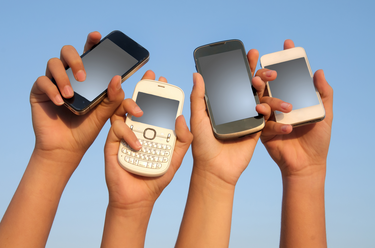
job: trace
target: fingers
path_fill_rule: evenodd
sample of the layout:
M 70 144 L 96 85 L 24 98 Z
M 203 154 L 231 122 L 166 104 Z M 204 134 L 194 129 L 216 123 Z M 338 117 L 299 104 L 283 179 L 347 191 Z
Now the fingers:
M 261 104 L 257 104 L 256 109 L 256 110 L 258 113 L 263 115 L 266 122 L 269 119 L 272 113 L 270 106 L 267 104 L 263 103 Z
M 256 76 L 260 77 L 264 82 L 271 81 L 275 80 L 277 76 L 277 72 L 273 70 L 265 69 L 260 69 L 256 72 Z
M 159 81 L 167 83 L 167 79 L 166 78 L 161 76 L 160 78 L 159 76 Z
M 253 86 L 256 90 L 260 100 L 263 96 L 268 95 L 268 93 L 267 95 L 265 91 L 266 89 L 266 85 L 265 81 L 264 81 L 258 76 L 257 76 L 252 79 L 252 84 Z
M 30 95 L 30 101 L 33 102 L 33 101 L 42 102 L 51 100 L 54 104 L 59 106 L 64 104 L 64 102 L 57 88 L 54 84 L 52 84 L 49 78 L 45 76 L 42 76 L 37 79 L 32 88 Z
M 269 139 L 272 139 L 274 136 L 279 135 L 287 134 L 291 133 L 293 129 L 291 125 L 278 123 L 272 120 L 270 120 L 271 115 L 273 111 L 279 111 L 285 113 L 292 111 L 292 105 L 279 99 L 270 97 L 263 97 L 261 100 L 262 104 L 266 109 L 266 107 L 270 108 L 265 110 L 259 109 L 260 105 L 257 105 L 257 109 L 256 109 L 259 113 L 263 114 L 266 121 L 266 125 L 262 131 L 261 137 L 263 142 Z
M 325 77 L 323 70 L 319 70 L 315 72 L 313 80 L 316 88 L 320 94 L 321 96 L 326 113 L 326 118 L 332 122 L 333 116 L 333 90 L 326 80 Z
M 176 119 L 175 130 L 177 138 L 176 144 L 174 150 L 173 157 L 171 162 L 171 166 L 173 166 L 175 171 L 179 168 L 186 153 L 193 139 L 193 135 L 192 134 L 189 130 L 186 124 L 185 118 L 181 115 Z
M 284 41 L 284 50 L 292 48 L 296 47 L 295 46 L 293 41 L 289 39 L 288 39 Z
M 292 111 L 292 104 L 285 102 L 277 98 L 269 97 L 263 97 L 261 100 L 262 103 L 267 103 L 265 104 L 269 105 L 273 112 L 274 111 L 279 111 L 285 113 L 290 113 L 288 112 Z
M 142 78 L 142 79 L 146 79 L 155 80 L 155 73 L 153 71 L 149 70 L 147 71 L 146 71 Z
M 112 123 L 112 126 L 108 136 L 107 142 L 112 143 L 118 143 L 122 140 L 123 140 L 133 149 L 137 151 L 141 149 L 141 145 L 138 139 L 134 133 L 126 124 L 126 123 L 120 120 L 117 120 Z
M 249 62 L 250 68 L 252 75 L 253 77 L 254 75 L 254 73 L 256 69 L 256 67 L 258 60 L 259 56 L 259 52 L 255 49 L 252 49 L 248 52 L 247 57 Z
M 62 48 L 60 54 L 60 59 L 62 62 L 65 68 L 70 67 L 72 71 L 74 78 L 78 81 L 83 82 L 86 78 L 86 74 L 82 60 L 80 56 L 76 50 L 73 46 L 67 45 Z
M 204 101 L 205 95 L 205 89 L 204 82 L 202 76 L 198 73 L 194 73 L 193 76 L 193 81 L 194 85 L 191 94 L 190 98 L 191 104 L 191 125 L 192 131 L 195 123 L 197 123 L 204 118 L 207 117 L 205 99 Z
M 101 34 L 99 32 L 95 31 L 93 32 L 91 32 L 87 37 L 87 39 L 84 48 L 84 53 L 91 49 L 92 49 L 92 47 L 99 43 L 101 39 Z
M 51 79 L 53 78 L 63 97 L 67 98 L 71 98 L 74 94 L 74 92 L 70 84 L 70 82 L 67 74 L 66 73 L 65 68 L 61 60 L 56 58 L 53 58 L 48 61 L 47 65 L 46 76 Z M 51 81 L 50 80 L 50 84 L 53 85 Z
M 117 75 L 118 76 L 114 76 L 108 86 L 107 93 L 107 97 L 95 108 L 93 112 L 98 122 L 97 124 L 101 126 L 102 125 L 113 115 L 122 102 L 125 96 L 123 89 L 122 91 L 121 82 L 121 77 Z
M 146 71 L 142 78 L 142 80 L 144 79 L 155 80 L 156 77 L 154 72 L 151 70 L 147 70 L 149 71 Z M 166 78 L 161 76 L 158 80 L 162 82 L 163 82 L 167 83 L 167 79 Z
M 288 124 L 284 124 L 278 123 L 274 121 L 267 121 L 265 126 L 263 130 L 262 131 L 261 138 L 263 143 L 264 142 L 272 138 L 277 135 L 283 135 L 288 134 L 292 132 L 293 128 L 292 126 Z
M 111 118 L 111 123 L 112 123 L 117 120 L 121 120 L 123 122 L 125 121 L 125 117 L 127 113 L 136 117 L 139 117 L 143 115 L 143 111 L 140 108 L 135 102 L 135 101 L 129 98 L 122 101 L 121 105 L 117 108 L 115 113 L 114 114 Z
M 64 98 L 70 98 L 75 94 L 72 88 L 67 74 L 65 68 L 69 66 L 75 79 L 82 82 L 86 79 L 86 73 L 81 58 L 74 47 L 67 45 L 69 46 L 64 46 L 61 50 L 60 59 L 54 58 L 50 59 L 47 64 L 46 76 L 52 79 L 52 77 Z

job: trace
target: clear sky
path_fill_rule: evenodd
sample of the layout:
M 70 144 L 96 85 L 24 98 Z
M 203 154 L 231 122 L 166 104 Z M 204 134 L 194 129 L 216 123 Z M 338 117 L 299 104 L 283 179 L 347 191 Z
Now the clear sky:
M 369 0 L 347 1 L 273 1 L 239 1 L 207 1 L 203 0 L 177 1 L 27 1 L 3 1 L 0 8 L 0 77 L 2 92 L 0 99 L 1 112 L 0 135 L 0 218 L 4 213 L 21 178 L 33 149 L 35 140 L 31 122 L 29 94 L 32 85 L 38 76 L 43 76 L 48 59 L 59 56 L 62 45 L 72 45 L 81 53 L 88 33 L 95 30 L 101 32 L 103 36 L 118 28 L 150 51 L 150 61 L 122 85 L 127 97 L 131 97 L 135 85 L 146 70 L 151 69 L 159 76 L 165 76 L 169 82 L 182 88 L 186 96 L 183 114 L 190 120 L 189 96 L 192 88 L 192 74 L 195 70 L 192 51 L 200 45 L 227 39 L 241 39 L 248 50 L 256 47 L 261 55 L 281 50 L 285 39 L 293 39 L 296 45 L 305 48 L 313 71 L 324 69 L 326 77 L 334 90 L 334 116 L 332 137 L 328 160 L 326 183 L 326 214 L 328 247 L 375 247 L 375 164 L 373 154 L 375 137 L 373 108 L 375 41 L 375 2 Z M 65 189 L 48 242 L 46 247 L 99 247 L 108 198 L 104 175 L 104 162 L 103 149 L 109 126 L 108 122 L 87 153 Z M 237 184 L 234 206 L 230 247 L 278 247 L 279 240 L 282 188 L 280 172 L 277 166 L 270 158 L 263 145 L 259 142 L 252 160 Z M 192 165 L 191 151 L 188 151 L 180 170 L 155 204 L 146 239 L 146 247 L 173 247 L 178 233 L 187 195 Z

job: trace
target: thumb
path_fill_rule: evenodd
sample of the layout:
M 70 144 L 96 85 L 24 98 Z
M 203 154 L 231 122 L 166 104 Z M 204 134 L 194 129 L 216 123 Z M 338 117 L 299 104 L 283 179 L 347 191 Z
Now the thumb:
M 198 73 L 194 73 L 193 76 L 193 82 L 194 84 L 193 89 L 191 93 L 190 99 L 191 103 L 191 127 L 193 130 L 193 127 L 199 123 L 203 118 L 208 117 L 206 112 L 205 93 L 205 87 L 203 77 Z
M 103 125 L 114 113 L 118 107 L 122 102 L 125 96 L 124 92 L 121 87 L 121 77 L 119 76 L 114 76 L 108 86 L 107 93 L 107 97 L 98 105 L 94 111 L 98 122 Z
M 331 122 L 332 122 L 333 114 L 333 90 L 326 80 L 325 77 L 323 70 L 319 70 L 315 72 L 314 77 L 314 84 L 320 95 L 326 112 L 326 118 Z

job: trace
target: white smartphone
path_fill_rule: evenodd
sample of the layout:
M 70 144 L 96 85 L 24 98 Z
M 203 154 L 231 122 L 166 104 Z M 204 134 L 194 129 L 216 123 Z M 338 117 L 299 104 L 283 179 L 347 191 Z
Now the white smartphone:
M 135 134 L 142 145 L 141 150 L 137 151 L 134 150 L 122 140 L 119 147 L 118 156 L 119 164 L 126 170 L 134 174 L 150 177 L 155 177 L 163 175 L 169 168 L 173 153 L 176 141 L 175 128 L 175 121 L 178 116 L 182 114 L 184 99 L 184 93 L 179 87 L 159 81 L 149 80 L 141 80 L 136 86 L 132 98 L 143 111 L 143 115 L 139 117 L 128 115 L 126 119 L 126 123 Z
M 325 118 L 325 110 L 319 93 L 316 89 L 313 82 L 313 74 L 310 67 L 305 50 L 301 46 L 265 55 L 260 58 L 261 67 L 277 71 L 277 78 L 273 81 L 267 82 L 268 91 L 270 96 L 292 104 L 293 110 L 288 113 L 283 113 L 278 111 L 274 111 L 276 122 L 286 124 L 290 124 L 295 127 L 304 125 L 320 121 Z

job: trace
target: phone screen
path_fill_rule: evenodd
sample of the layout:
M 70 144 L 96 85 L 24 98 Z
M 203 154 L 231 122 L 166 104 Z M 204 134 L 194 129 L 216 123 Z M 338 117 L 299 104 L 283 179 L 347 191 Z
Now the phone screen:
M 136 59 L 114 43 L 109 38 L 103 40 L 100 44 L 91 51 L 86 54 L 82 58 L 86 73 L 86 80 L 83 82 L 76 81 L 73 75 L 71 68 L 67 69 L 66 71 L 74 91 L 86 99 L 91 102 L 104 91 L 106 90 L 110 81 L 116 74 L 121 76 L 139 62 Z
M 268 83 L 273 97 L 278 98 L 293 105 L 293 110 L 304 108 L 320 104 L 318 100 L 313 82 L 313 80 L 310 75 L 305 58 L 300 58 L 267 66 L 265 68 L 277 71 L 277 78 L 273 81 L 269 81 Z
M 241 49 L 237 49 L 212 55 L 204 56 L 198 58 L 201 73 L 205 81 L 206 93 L 213 116 L 210 117 L 215 121 L 215 125 L 219 125 L 245 119 L 254 117 L 259 115 L 256 111 L 256 102 L 253 95 L 252 86 Z
M 175 128 L 175 123 L 176 117 L 178 110 L 179 105 L 179 101 L 158 96 L 149 94 L 142 92 L 138 92 L 136 100 L 137 105 L 142 109 L 143 113 L 142 117 L 132 117 L 132 120 L 135 121 L 155 126 L 172 130 L 176 129 Z

